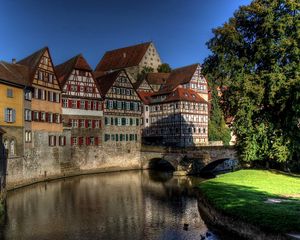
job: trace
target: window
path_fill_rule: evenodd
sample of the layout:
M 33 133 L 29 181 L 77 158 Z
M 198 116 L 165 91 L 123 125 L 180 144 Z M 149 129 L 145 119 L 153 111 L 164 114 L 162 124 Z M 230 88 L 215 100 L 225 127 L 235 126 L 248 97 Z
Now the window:
M 49 72 L 49 82 L 52 83 L 53 83 L 53 74 L 50 74 Z
M 60 114 L 55 114 L 55 123 L 60 123 Z
M 53 97 L 54 93 L 50 91 L 48 93 L 48 101 L 49 101 L 53 102 L 54 100 L 54 95 Z
M 149 110 L 147 105 L 146 107 L 146 111 L 148 111 Z
M 72 128 L 78 128 L 78 120 L 77 119 L 73 119 L 72 118 L 71 123 Z
M 31 100 L 32 98 L 32 94 L 30 90 L 26 90 L 25 93 L 25 100 Z
M 7 97 L 12 98 L 13 98 L 13 89 L 9 88 L 7 90 Z
M 80 128 L 85 128 L 85 121 L 86 120 L 82 119 L 80 121 Z
M 5 122 L 10 123 L 12 123 L 16 121 L 16 111 L 14 109 L 10 108 L 5 108 Z
M 48 113 L 48 122 L 51 123 L 53 122 L 53 113 Z
M 55 95 L 55 100 L 58 104 L 60 101 L 60 94 L 58 93 L 54 93 Z
M 126 125 L 126 118 L 122 118 L 122 125 Z
M 88 110 L 92 110 L 91 109 L 92 106 L 91 101 L 88 101 Z
M 88 120 L 88 126 L 87 124 L 88 128 L 92 128 L 92 120 Z
M 120 126 L 121 126 L 121 118 L 117 118 L 117 125 Z
M 136 118 L 136 126 L 139 126 L 139 120 L 140 119 Z
M 38 78 L 39 80 L 43 80 L 43 72 L 39 71 L 38 74 Z
M 122 108 L 122 102 L 121 101 L 117 101 L 117 108 L 120 109 Z
M 93 104 L 93 110 L 97 110 L 97 101 L 94 101 Z
M 31 110 L 27 109 L 25 109 L 25 121 L 31 121 L 32 119 L 32 115 Z
M 85 102 L 86 101 L 82 100 L 80 102 L 80 109 L 85 109 Z
M 71 137 L 71 145 L 77 145 L 78 144 L 78 140 L 77 137 Z
M 63 107 L 66 108 L 68 107 L 68 99 L 64 99 L 62 100 L 63 104 Z
M 46 121 L 46 113 L 45 112 L 41 112 L 41 119 L 39 120 L 43 121 Z
M 31 131 L 25 131 L 25 142 L 31 142 L 32 141 L 31 138 L 32 140 L 32 135 Z
M 56 136 L 52 135 L 50 135 L 49 138 L 49 146 L 55 146 L 56 144 Z
M 90 137 L 89 141 L 90 139 L 90 145 L 95 145 L 95 138 L 94 137 Z
M 59 136 L 59 145 L 61 146 L 65 146 L 66 144 L 66 137 L 64 136 Z
M 77 101 L 76 100 L 72 100 L 72 108 L 76 109 L 77 107 Z
M 104 139 L 104 141 L 109 141 L 110 139 L 110 135 L 109 134 L 105 134 Z
M 99 120 L 95 120 L 95 128 L 99 128 L 100 127 Z
M 16 156 L 16 141 L 15 140 L 11 140 L 10 145 L 10 155 L 14 156 L 15 154 Z

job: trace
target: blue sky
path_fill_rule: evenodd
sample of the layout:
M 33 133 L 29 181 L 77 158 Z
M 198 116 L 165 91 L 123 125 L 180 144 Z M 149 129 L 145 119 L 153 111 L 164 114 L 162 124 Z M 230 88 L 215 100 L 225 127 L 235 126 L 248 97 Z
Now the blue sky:
M 239 6 L 249 4 L 251 0 L 150 0 L 146 1 L 138 0 L 111 0 L 107 1 L 87 0 L 0 0 L 0 59 L 9 61 L 13 58 L 20 59 L 45 46 L 49 46 L 54 63 L 59 64 L 79 53 L 83 54 L 90 64 L 94 68 L 103 55 L 105 51 L 148 41 L 153 41 L 163 61 L 169 63 L 173 68 L 197 62 L 202 63 L 209 53 L 205 44 L 212 36 L 211 29 L 224 24 Z

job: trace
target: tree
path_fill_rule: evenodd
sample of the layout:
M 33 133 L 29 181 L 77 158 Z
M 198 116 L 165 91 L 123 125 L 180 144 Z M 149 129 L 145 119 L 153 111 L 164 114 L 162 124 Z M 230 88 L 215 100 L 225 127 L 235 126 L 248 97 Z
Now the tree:
M 143 79 L 144 79 L 147 74 L 153 72 L 154 70 L 152 67 L 144 66 L 141 72 L 141 73 L 138 74 L 137 78 L 138 80 Z
M 211 107 L 209 123 L 208 125 L 209 131 L 209 141 L 223 141 L 224 146 L 225 145 L 229 145 L 229 143 L 231 139 L 231 132 L 227 125 L 226 125 L 222 111 L 219 105 L 219 101 L 217 91 L 214 87 L 211 93 L 212 93 Z
M 214 36 L 207 44 L 212 53 L 205 61 L 204 68 L 204 73 L 209 74 L 210 78 L 222 89 L 222 109 L 225 115 L 234 117 L 233 129 L 237 137 L 237 150 L 243 160 L 247 161 L 260 160 L 278 162 L 285 162 L 296 158 L 300 147 L 300 131 L 297 123 L 300 116 L 300 51 L 299 46 L 300 38 L 299 23 L 299 15 L 300 3 L 295 0 L 255 0 L 248 6 L 242 6 L 224 25 L 213 30 Z
M 171 68 L 169 65 L 170 64 L 164 63 L 160 65 L 159 65 L 157 69 L 157 71 L 163 73 L 167 73 L 171 72 L 172 69 Z

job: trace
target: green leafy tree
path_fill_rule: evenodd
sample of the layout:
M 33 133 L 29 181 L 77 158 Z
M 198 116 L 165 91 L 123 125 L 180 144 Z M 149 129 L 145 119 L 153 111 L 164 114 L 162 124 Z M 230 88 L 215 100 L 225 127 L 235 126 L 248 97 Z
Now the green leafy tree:
M 168 73 L 172 71 L 171 67 L 168 65 L 170 64 L 164 63 L 160 65 L 159 65 L 157 69 L 158 72 L 164 73 Z
M 300 4 L 298 0 L 255 0 L 248 6 L 242 6 L 224 25 L 213 30 L 214 36 L 207 44 L 212 53 L 205 61 L 204 68 L 204 73 L 208 74 L 222 90 L 222 109 L 225 115 L 234 117 L 233 129 L 237 137 L 237 150 L 243 160 L 248 161 L 258 160 L 282 162 L 296 158 L 300 151 L 300 131 L 297 125 L 300 117 L 300 51 L 299 47 L 300 39 L 300 24 L 299 20 Z
M 208 126 L 209 130 L 209 141 L 223 141 L 224 146 L 225 145 L 229 145 L 229 143 L 231 139 L 231 132 L 227 125 L 226 125 L 222 111 L 219 105 L 219 100 L 217 92 L 218 91 L 214 88 L 212 91 L 211 109 L 210 113 L 210 117 Z
M 152 67 L 144 66 L 141 72 L 141 73 L 138 74 L 137 78 L 138 80 L 143 79 L 144 79 L 147 74 L 153 72 L 154 70 Z

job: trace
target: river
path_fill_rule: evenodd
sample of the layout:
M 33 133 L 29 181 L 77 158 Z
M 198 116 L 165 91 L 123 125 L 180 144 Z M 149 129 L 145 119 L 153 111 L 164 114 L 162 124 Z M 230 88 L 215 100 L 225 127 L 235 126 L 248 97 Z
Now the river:
M 223 238 L 219 237 L 209 229 L 201 218 L 197 206 L 197 200 L 194 195 L 193 185 L 202 182 L 201 178 L 176 177 L 169 173 L 146 171 L 124 171 L 126 172 L 107 173 L 74 177 L 50 182 L 37 184 L 24 188 L 9 192 L 7 199 L 7 212 L 4 223 L 0 227 L 0 239 L 9 240 L 13 239 L 56 240 L 110 239 L 131 240 L 163 239 L 167 240 L 198 239 L 206 235 L 206 240 L 218 240 Z

